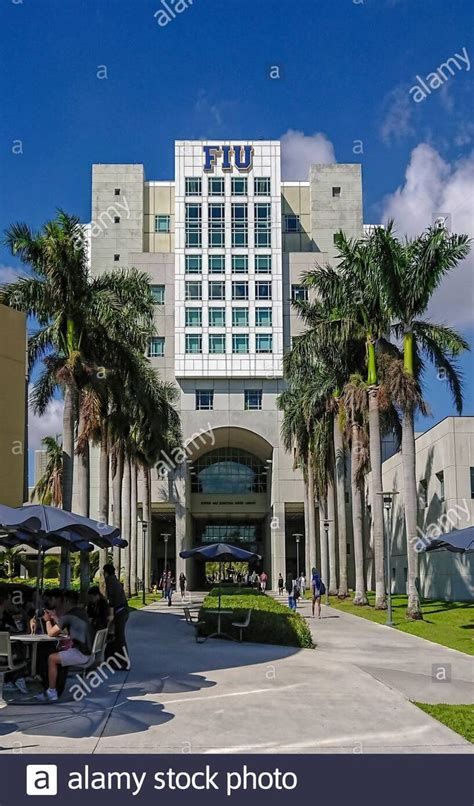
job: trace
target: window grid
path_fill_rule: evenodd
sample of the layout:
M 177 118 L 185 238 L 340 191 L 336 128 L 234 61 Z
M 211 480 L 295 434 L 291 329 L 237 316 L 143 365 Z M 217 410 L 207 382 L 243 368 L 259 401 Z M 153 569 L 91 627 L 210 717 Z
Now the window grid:
M 248 255 L 232 255 L 232 273 L 241 273 L 248 274 Z
M 262 410 L 262 390 L 251 389 L 253 390 L 244 390 L 244 410 Z
M 233 177 L 231 181 L 231 192 L 233 196 L 247 196 L 247 177 Z
M 226 309 L 222 307 L 209 307 L 209 327 L 225 327 L 226 321 Z
M 164 337 L 152 337 L 149 341 L 148 345 L 148 349 L 147 353 L 149 358 L 155 358 L 164 356 L 165 345 L 165 341 Z
M 185 334 L 185 352 L 188 354 L 202 354 L 202 336 L 193 334 Z
M 248 327 L 249 323 L 249 309 L 245 307 L 234 307 L 232 310 L 232 327 Z
M 225 255 L 209 255 L 209 260 L 208 265 L 210 274 L 220 274 L 225 272 Z
M 208 243 L 210 248 L 221 248 L 225 246 L 225 207 L 223 203 L 210 203 L 208 206 Z
M 249 350 L 249 336 L 246 334 L 232 334 L 232 352 L 235 354 L 248 354 Z
M 185 255 L 185 274 L 201 274 L 202 270 L 202 255 Z
M 199 203 L 190 203 L 185 205 L 185 243 L 186 247 L 202 248 L 202 205 Z
M 195 406 L 196 410 L 213 410 L 214 394 L 214 390 L 196 390 L 195 397 Z
M 232 281 L 232 300 L 248 300 L 249 297 L 248 282 L 244 281 Z
M 194 307 L 187 307 L 185 310 L 185 325 L 188 327 L 202 327 L 202 309 Z
M 255 321 L 256 327 L 272 327 L 272 309 L 267 307 L 257 307 L 255 310 Z
M 209 281 L 208 285 L 209 293 L 209 300 L 225 300 L 225 281 Z
M 185 281 L 185 300 L 202 300 L 202 281 Z
M 165 301 L 165 285 L 151 285 L 151 291 L 153 299 L 154 304 L 159 305 L 164 305 Z
M 255 281 L 255 296 L 256 300 L 272 300 L 272 283 L 269 281 Z
M 255 203 L 255 247 L 262 247 L 267 248 L 271 246 L 271 205 L 267 203 Z
M 185 177 L 185 196 L 201 196 L 202 192 L 202 181 L 200 177 Z
M 272 334 L 256 334 L 256 353 L 272 353 Z
M 284 216 L 284 229 L 285 233 L 299 233 L 301 229 L 300 223 L 300 219 L 298 215 L 290 214 Z
M 257 457 L 240 449 L 226 447 L 214 450 L 197 459 L 193 466 L 195 472 L 191 477 L 191 492 L 244 494 L 251 493 L 264 493 L 267 488 L 267 476 L 265 464 Z
M 248 204 L 233 203 L 231 209 L 231 217 L 232 247 L 248 247 Z
M 224 196 L 224 179 L 217 177 L 209 177 L 208 182 L 208 196 Z
M 255 255 L 255 273 L 271 273 L 272 267 L 272 260 L 271 255 Z
M 270 177 L 254 177 L 254 196 L 270 196 Z
M 160 214 L 155 216 L 155 233 L 170 233 L 170 215 L 164 215 Z
M 226 338 L 225 334 L 209 334 L 209 354 L 224 354 L 226 351 Z

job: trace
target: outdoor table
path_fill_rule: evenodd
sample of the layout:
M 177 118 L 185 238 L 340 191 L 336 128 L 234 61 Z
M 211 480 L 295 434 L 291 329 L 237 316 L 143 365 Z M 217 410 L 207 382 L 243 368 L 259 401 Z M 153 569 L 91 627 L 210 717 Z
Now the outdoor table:
M 10 640 L 20 642 L 28 646 L 29 644 L 31 647 L 31 676 L 35 677 L 36 675 L 38 643 L 45 642 L 58 641 L 58 636 L 54 637 L 44 634 L 24 634 L 20 635 L 10 634 Z
M 217 631 L 206 637 L 206 641 L 209 638 L 219 637 L 220 636 L 233 640 L 232 636 L 226 633 L 221 630 L 221 618 L 223 614 L 226 615 L 234 613 L 234 609 L 205 609 L 203 614 L 217 615 Z

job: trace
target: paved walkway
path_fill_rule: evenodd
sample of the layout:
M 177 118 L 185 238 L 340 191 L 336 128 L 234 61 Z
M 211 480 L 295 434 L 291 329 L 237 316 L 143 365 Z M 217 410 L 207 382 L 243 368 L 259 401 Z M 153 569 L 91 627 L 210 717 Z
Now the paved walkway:
M 167 609 L 161 601 L 131 615 L 128 630 L 132 669 L 112 676 L 76 703 L 70 695 L 58 705 L 36 705 L 27 700 L 0 710 L 0 752 L 55 753 L 107 753 L 116 752 L 161 753 L 179 752 L 188 753 L 371 753 L 472 753 L 474 746 L 409 703 L 409 698 L 430 702 L 474 702 L 473 661 L 467 655 L 323 606 L 323 619 L 310 619 L 310 603 L 304 602 L 299 610 L 309 623 L 318 646 L 316 650 L 299 650 L 283 647 L 210 640 L 204 644 L 195 644 L 193 632 L 185 623 L 180 604 Z M 448 667 L 451 682 L 437 682 L 432 671 L 440 666 Z

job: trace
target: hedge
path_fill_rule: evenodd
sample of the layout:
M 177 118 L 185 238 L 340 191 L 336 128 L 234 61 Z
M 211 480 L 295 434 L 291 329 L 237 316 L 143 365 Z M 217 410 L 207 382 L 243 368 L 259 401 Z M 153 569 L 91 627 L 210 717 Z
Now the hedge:
M 314 648 L 314 644 L 309 627 L 303 618 L 297 613 L 292 612 L 285 605 L 260 591 L 248 588 L 234 589 L 230 593 L 223 587 L 221 602 L 222 609 L 233 608 L 232 614 L 221 616 L 222 630 L 237 635 L 237 630 L 231 626 L 231 621 L 243 621 L 248 610 L 252 611 L 249 625 L 243 632 L 243 640 L 251 642 L 308 648 Z M 208 635 L 216 629 L 217 615 L 206 614 L 206 610 L 218 608 L 218 588 L 213 588 L 204 600 L 200 612 L 200 618 L 206 622 L 201 628 L 201 635 Z

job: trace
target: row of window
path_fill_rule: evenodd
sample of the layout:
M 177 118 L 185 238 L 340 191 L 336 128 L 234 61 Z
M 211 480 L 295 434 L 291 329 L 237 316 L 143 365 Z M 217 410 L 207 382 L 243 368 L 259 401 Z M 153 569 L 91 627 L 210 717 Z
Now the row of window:
M 214 390 L 204 390 L 196 390 L 195 397 L 195 406 L 196 410 L 213 410 L 214 406 Z M 262 410 L 262 390 L 256 389 L 252 389 L 250 390 L 244 390 L 244 410 Z
M 213 254 L 208 256 L 208 272 L 211 274 L 218 274 L 225 273 L 226 263 L 224 254 Z M 202 255 L 185 255 L 185 272 L 188 274 L 202 274 Z M 233 273 L 248 273 L 249 269 L 249 259 L 248 255 L 231 255 L 231 267 Z M 254 260 L 254 267 L 255 273 L 271 273 L 272 269 L 272 260 L 271 255 L 255 255 Z
M 202 177 L 185 177 L 185 196 L 202 196 Z M 248 196 L 248 181 L 247 177 L 233 177 L 231 180 L 231 194 L 234 196 Z M 254 177 L 254 196 L 269 196 L 271 191 L 270 177 Z M 225 196 L 224 178 L 216 177 L 208 177 L 208 196 Z
M 240 300 L 245 301 L 249 299 L 249 281 L 232 281 L 231 286 L 231 299 L 235 301 Z M 208 300 L 214 300 L 221 301 L 226 299 L 226 285 L 225 281 L 208 281 Z M 185 301 L 198 301 L 202 300 L 202 291 L 203 281 L 185 281 Z M 272 285 L 271 281 L 255 281 L 255 300 L 272 300 Z
M 439 501 L 444 502 L 446 497 L 445 482 L 444 471 L 440 471 L 435 474 L 436 478 L 436 491 Z M 420 506 L 422 509 L 426 509 L 429 503 L 428 496 L 428 479 L 421 479 L 419 483 L 419 496 Z M 474 467 L 470 467 L 470 493 L 471 499 L 474 499 Z
M 225 246 L 226 235 L 225 220 L 225 205 L 221 203 L 209 203 L 208 208 L 208 247 L 213 248 L 221 248 Z M 202 248 L 202 203 L 190 203 L 185 205 L 185 243 L 187 248 Z M 255 203 L 254 208 L 254 244 L 256 248 L 267 248 L 271 246 L 271 205 L 267 203 Z M 247 247 L 249 242 L 248 229 L 248 204 L 236 203 L 231 205 L 231 247 Z
M 226 354 L 226 333 L 220 334 L 208 334 L 209 354 Z M 185 354 L 202 354 L 202 344 L 203 342 L 201 334 L 185 334 Z M 249 354 L 249 334 L 232 334 L 232 354 Z M 255 337 L 255 352 L 259 354 L 265 354 L 272 353 L 273 343 L 272 334 L 257 334 Z M 158 336 L 150 339 L 148 347 L 148 357 L 153 358 L 164 357 L 165 353 L 165 337 Z
M 220 300 L 225 299 L 225 283 L 212 281 L 209 284 L 209 299 L 216 300 Z M 185 291 L 191 296 L 186 296 L 186 300 L 202 300 L 202 285 L 200 289 L 194 286 L 201 285 L 200 281 L 187 281 L 186 285 L 191 284 Z M 303 286 L 297 285 L 292 285 L 291 290 L 291 299 L 295 301 L 308 301 L 308 289 Z M 271 286 L 268 290 L 269 283 L 257 281 L 256 286 L 256 299 L 263 300 L 271 299 Z M 151 289 L 154 302 L 157 305 L 165 305 L 165 285 L 152 285 Z M 246 289 L 241 288 L 242 283 L 236 282 L 233 291 L 236 295 L 233 299 L 248 299 L 248 284 Z M 256 308 L 256 316 L 263 315 L 263 311 L 270 311 L 271 315 L 271 309 L 261 308 Z M 223 311 L 225 316 L 225 308 L 212 308 L 209 313 L 214 312 Z M 187 308 L 188 311 L 202 310 Z M 235 310 L 241 311 L 246 309 L 240 308 Z M 247 296 L 242 296 L 245 292 Z
M 202 327 L 204 318 L 202 307 L 186 307 L 185 312 L 185 323 L 186 327 Z M 226 327 L 226 308 L 216 307 L 212 307 L 208 309 L 208 323 L 209 327 Z M 231 311 L 233 327 L 249 327 L 249 307 L 233 307 Z M 272 308 L 268 307 L 258 307 L 254 309 L 255 313 L 255 327 L 272 327 Z

